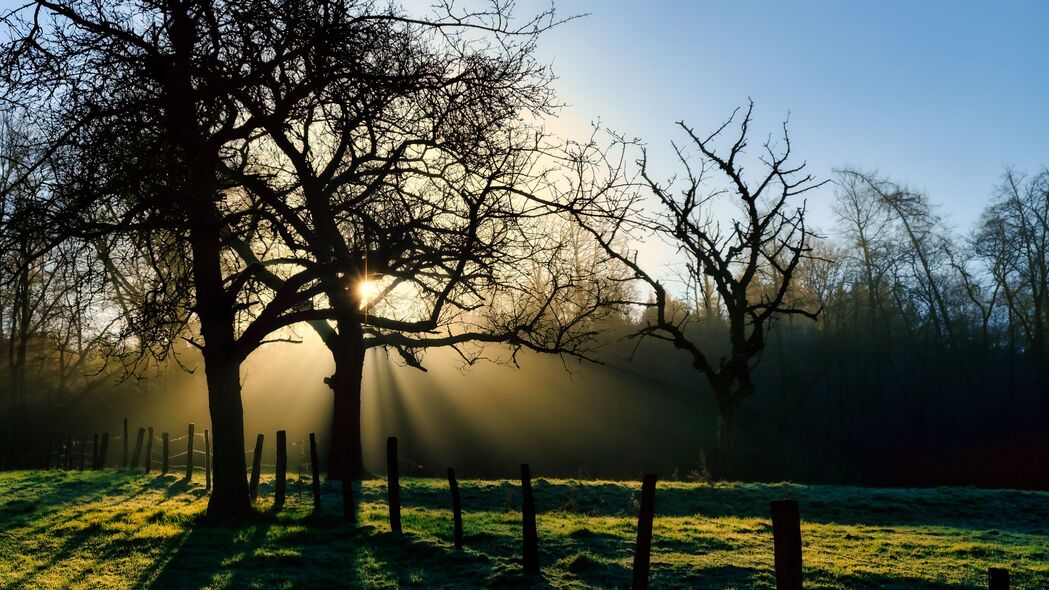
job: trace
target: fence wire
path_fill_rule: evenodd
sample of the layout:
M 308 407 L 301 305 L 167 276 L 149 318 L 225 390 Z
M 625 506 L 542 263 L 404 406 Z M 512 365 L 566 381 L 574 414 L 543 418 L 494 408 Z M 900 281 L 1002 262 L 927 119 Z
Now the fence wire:
M 148 453 L 133 465 L 128 465 L 133 455 L 130 451 L 122 451 L 119 442 L 126 438 L 119 434 L 106 437 L 107 433 L 94 433 L 90 436 L 85 435 L 78 438 L 52 440 L 49 453 L 44 456 L 47 466 L 79 468 L 80 462 L 78 451 L 84 455 L 84 469 L 92 469 L 99 459 L 103 440 L 108 440 L 103 468 L 118 466 L 127 469 L 144 469 L 148 463 L 150 471 L 162 468 L 164 463 L 163 453 L 164 433 L 154 428 L 152 438 L 144 438 L 139 452 Z M 287 441 L 289 461 L 287 466 L 289 472 L 297 472 L 300 478 L 311 478 L 313 466 L 309 454 L 309 441 L 305 439 Z M 176 436 L 168 436 L 168 453 L 167 464 L 169 471 L 184 470 L 187 465 L 186 458 L 189 454 L 189 436 L 187 432 Z M 209 451 L 198 446 L 200 439 L 210 443 L 211 431 L 207 428 L 194 433 L 193 466 L 194 471 L 206 471 Z M 409 456 L 398 454 L 397 460 L 400 465 L 416 472 L 422 472 L 428 469 L 427 465 Z M 262 460 L 259 467 L 265 470 L 276 470 L 276 464 Z M 275 456 L 275 444 L 272 450 L 264 445 L 262 452 L 264 457 Z M 363 452 L 366 457 L 384 457 L 385 453 Z M 245 451 L 245 456 L 254 459 L 254 448 Z M 171 452 L 176 445 L 182 448 L 177 452 Z M 245 469 L 249 472 L 253 465 L 248 464 Z M 86 453 L 88 446 L 92 447 L 91 454 Z M 129 435 L 128 440 L 135 437 L 138 448 L 137 436 L 133 437 Z

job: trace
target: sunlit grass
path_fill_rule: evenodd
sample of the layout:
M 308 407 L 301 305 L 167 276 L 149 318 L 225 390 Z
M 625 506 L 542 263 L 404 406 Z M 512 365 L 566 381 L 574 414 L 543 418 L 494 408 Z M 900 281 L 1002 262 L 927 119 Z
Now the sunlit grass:
M 384 481 L 372 480 L 363 484 L 359 529 L 342 523 L 338 486 L 325 486 L 323 515 L 312 517 L 309 485 L 294 483 L 284 512 L 270 513 L 271 483 L 265 479 L 258 520 L 241 527 L 212 526 L 200 522 L 207 500 L 201 486 L 166 477 L 49 471 L 0 473 L 0 581 L 12 588 L 261 587 L 451 588 L 495 586 L 549 586 L 563 588 L 619 587 L 629 584 L 639 486 L 635 483 L 541 480 L 535 483 L 543 578 L 537 581 L 522 578 L 520 564 L 519 491 L 515 481 L 462 481 L 466 550 L 454 551 L 446 481 L 421 479 L 403 481 L 404 537 L 389 533 Z M 1049 587 L 1049 493 L 944 488 L 929 490 L 872 490 L 842 487 L 742 484 L 714 486 L 661 481 L 658 492 L 653 554 L 653 588 L 773 588 L 772 538 L 766 512 L 770 499 L 797 496 L 802 509 L 806 588 L 984 588 L 987 567 L 1004 566 L 1012 570 L 1016 588 Z

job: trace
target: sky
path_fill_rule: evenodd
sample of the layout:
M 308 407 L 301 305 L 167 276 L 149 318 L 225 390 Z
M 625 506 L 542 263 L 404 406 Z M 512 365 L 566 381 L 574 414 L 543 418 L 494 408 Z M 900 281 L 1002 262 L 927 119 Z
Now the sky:
M 793 150 L 819 180 L 829 178 L 834 167 L 848 165 L 878 171 L 928 194 L 955 228 L 964 232 L 977 218 L 1007 165 L 1031 173 L 1049 163 L 1049 0 L 950 1 L 713 0 L 553 0 L 559 15 L 588 14 L 549 31 L 538 44 L 538 59 L 553 66 L 560 99 L 568 104 L 548 127 L 567 136 L 586 137 L 592 121 L 648 143 L 653 159 L 670 162 L 669 140 L 682 138 L 674 124 L 682 119 L 698 130 L 712 129 L 749 98 L 756 102 L 756 139 L 777 131 L 789 112 Z M 831 186 L 809 197 L 810 220 L 825 230 L 831 226 Z M 517 0 L 516 13 L 523 17 L 550 7 L 549 0 Z M 411 11 L 430 5 L 432 0 L 405 0 Z M 22 4 L 16 0 L 0 0 L 0 10 Z
M 550 127 L 564 133 L 584 134 L 592 120 L 647 143 L 654 157 L 670 158 L 669 140 L 682 138 L 674 123 L 682 119 L 698 130 L 712 130 L 749 97 L 756 103 L 755 139 L 777 131 L 789 112 L 792 149 L 818 179 L 830 178 L 833 167 L 849 165 L 880 172 L 928 194 L 954 228 L 964 232 L 977 219 L 1007 165 L 1031 172 L 1049 164 L 1049 1 L 899 1 L 836 2 L 825 0 L 762 2 L 755 0 L 699 1 L 556 0 L 561 15 L 589 13 L 550 32 L 539 44 L 539 59 L 552 64 L 560 97 L 568 105 Z M 830 229 L 832 186 L 809 197 L 810 217 L 819 227 Z M 549 3 L 529 0 L 517 3 L 521 15 L 547 7 Z

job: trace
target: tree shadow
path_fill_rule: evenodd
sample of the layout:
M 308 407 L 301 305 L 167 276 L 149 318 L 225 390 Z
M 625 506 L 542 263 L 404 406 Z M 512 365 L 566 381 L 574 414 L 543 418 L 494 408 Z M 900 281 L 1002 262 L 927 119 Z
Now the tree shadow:
M 690 568 L 684 573 L 679 570 L 666 570 L 656 567 L 651 570 L 650 586 L 657 588 L 671 587 L 709 590 L 729 588 L 753 588 L 776 587 L 770 573 L 759 568 L 728 565 L 717 565 L 706 567 Z
M 858 590 L 976 590 L 987 587 L 982 584 L 937 582 L 911 577 L 904 574 L 896 575 L 868 574 L 843 575 L 820 571 L 811 572 L 806 569 L 805 576 L 806 587 L 819 588 L 846 588 Z M 1026 586 L 1016 586 L 1014 578 L 1014 587 L 1028 587 Z
M 632 570 L 621 563 L 599 558 L 589 551 L 572 555 L 560 562 L 563 568 L 573 576 L 588 586 L 598 588 L 628 588 L 631 581 Z
M 257 551 L 265 544 L 266 536 L 272 525 L 271 521 L 260 519 L 255 522 L 237 527 L 207 524 L 203 519 L 198 519 L 188 534 L 173 540 L 165 546 L 151 571 L 144 571 L 135 588 L 181 588 L 210 586 L 222 581 L 228 586 L 234 577 L 251 567 Z
M 484 554 L 472 551 L 456 551 L 451 547 L 409 533 L 397 534 L 367 526 L 355 527 L 329 515 L 315 517 L 287 515 L 270 511 L 258 513 L 254 521 L 238 525 L 208 524 L 201 519 L 192 525 L 189 532 L 165 546 L 150 571 L 145 571 L 133 587 L 159 589 L 216 586 L 233 588 L 286 586 L 289 582 L 296 587 L 322 588 L 420 587 L 425 588 L 454 588 L 473 585 L 489 576 L 493 560 Z
M 972 488 L 912 488 L 884 489 L 841 486 L 814 486 L 787 484 L 765 485 L 738 484 L 731 486 L 671 487 L 657 490 L 656 503 L 657 516 L 681 516 L 696 515 L 716 517 L 770 518 L 769 505 L 771 501 L 787 497 L 798 499 L 803 522 L 892 527 L 945 527 L 972 530 L 995 530 L 1029 534 L 1046 534 L 1049 520 L 1049 493 L 1013 490 L 987 490 Z
M 541 574 L 531 574 L 525 573 L 520 559 L 505 560 L 493 567 L 483 587 L 503 589 L 547 589 L 555 587 Z M 476 580 L 477 586 L 480 586 L 480 580 Z
M 32 472 L 32 478 L 27 478 L 27 482 L 17 490 L 5 490 L 3 496 L 13 498 L 0 505 L 0 522 L 5 530 L 25 525 L 32 521 L 37 521 L 64 510 L 71 506 L 89 504 L 107 496 L 113 495 L 132 481 L 132 477 L 117 473 L 109 473 L 83 477 L 72 476 L 70 472 Z
M 1049 534 L 1049 493 L 1017 490 L 988 490 L 973 488 L 910 488 L 888 489 L 814 485 L 772 484 L 683 485 L 672 483 L 656 488 L 656 516 L 695 516 L 769 519 L 769 502 L 786 497 L 797 498 L 804 522 L 882 526 L 938 526 L 976 530 L 995 530 L 1028 534 Z M 634 516 L 634 504 L 640 492 L 640 484 L 565 480 L 551 481 L 540 478 L 534 481 L 536 509 L 538 513 L 561 512 L 600 516 Z M 497 511 L 520 509 L 520 488 L 515 482 L 503 481 L 495 485 L 461 480 L 460 489 L 464 511 Z M 402 481 L 402 505 L 444 510 L 450 507 L 449 493 L 440 486 L 412 485 L 412 479 Z M 365 493 L 368 502 L 383 502 L 385 490 L 371 486 Z
M 23 587 L 30 588 L 38 586 L 32 583 L 33 579 L 41 575 L 45 575 L 47 570 L 72 557 L 80 546 L 99 533 L 99 528 L 95 526 L 89 526 L 71 533 L 63 540 L 61 546 L 49 553 L 47 560 L 38 563 L 30 570 L 16 577 L 4 579 L 4 588 L 16 588 Z

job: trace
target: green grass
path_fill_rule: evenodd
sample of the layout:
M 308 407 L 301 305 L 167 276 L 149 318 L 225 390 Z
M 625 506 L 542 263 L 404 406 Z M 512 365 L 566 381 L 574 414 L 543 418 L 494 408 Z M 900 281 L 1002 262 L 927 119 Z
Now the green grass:
M 270 512 L 271 482 L 263 482 L 257 520 L 239 527 L 208 525 L 200 521 L 207 501 L 203 487 L 167 477 L 49 471 L 0 473 L 0 583 L 11 588 L 183 588 L 204 587 L 315 588 L 622 587 L 629 583 L 640 485 L 632 483 L 537 479 L 535 485 L 543 575 L 538 581 L 522 577 L 520 562 L 519 487 L 512 481 L 461 481 L 466 549 L 454 551 L 447 485 L 443 480 L 414 479 L 403 481 L 404 536 L 389 533 L 384 481 L 365 481 L 358 529 L 342 523 L 338 486 L 325 487 L 323 515 L 311 516 L 310 486 L 294 481 L 285 511 Z M 767 502 L 783 497 L 797 497 L 802 511 L 806 588 L 984 588 L 987 567 L 1004 566 L 1013 572 L 1014 588 L 1049 588 L 1049 493 L 952 488 L 895 490 L 821 486 L 660 482 L 656 495 L 652 580 L 654 588 L 773 588 L 772 542 Z

